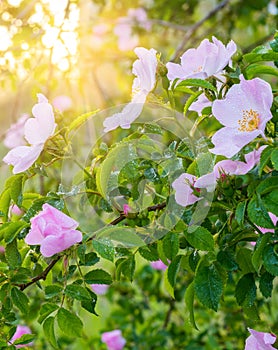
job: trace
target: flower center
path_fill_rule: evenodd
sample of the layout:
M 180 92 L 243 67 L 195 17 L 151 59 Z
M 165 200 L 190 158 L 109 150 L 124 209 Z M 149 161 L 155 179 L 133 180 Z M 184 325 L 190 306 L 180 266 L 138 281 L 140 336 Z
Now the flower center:
M 193 73 L 197 73 L 202 71 L 203 69 L 203 67 L 202 66 L 198 66 L 193 72 Z
M 248 131 L 249 132 L 254 130 L 257 129 L 260 121 L 258 112 L 252 109 L 248 110 L 243 110 L 243 114 L 242 119 L 238 121 L 239 126 L 238 130 L 244 132 Z

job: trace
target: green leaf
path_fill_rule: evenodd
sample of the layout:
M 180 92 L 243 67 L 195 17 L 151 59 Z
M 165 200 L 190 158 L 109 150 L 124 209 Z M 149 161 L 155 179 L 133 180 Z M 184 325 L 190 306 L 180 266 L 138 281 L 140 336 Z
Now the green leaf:
M 90 295 L 90 300 L 85 300 L 81 301 L 81 306 L 86 310 L 91 313 L 96 315 L 97 317 L 98 315 L 95 310 L 96 305 L 97 301 L 97 296 L 91 289 L 87 288 L 86 289 Z
M 21 256 L 17 248 L 17 241 L 15 240 L 14 239 L 11 243 L 7 244 L 5 251 L 5 256 L 9 266 L 11 269 L 15 269 L 19 267 L 21 264 L 21 260 L 22 262 Z
M 18 345 L 22 344 L 22 345 L 31 343 L 36 337 L 34 334 L 25 334 L 20 337 L 21 338 L 16 339 L 13 343 L 13 345 Z
M 158 249 L 157 251 L 157 246 L 156 244 L 152 244 L 144 247 L 140 247 L 139 250 L 140 255 L 144 258 L 149 261 L 155 261 L 159 260 Z M 167 261 L 167 258 L 166 259 Z
M 10 206 L 11 197 L 10 196 L 10 189 L 8 188 L 3 191 L 0 196 L 0 208 L 1 216 L 3 216 L 3 220 L 4 222 L 7 221 L 8 217 L 9 210 Z
M 185 79 L 176 86 L 175 89 L 178 88 L 185 86 L 191 86 L 200 87 L 204 89 L 208 89 L 210 90 L 217 91 L 216 87 L 212 85 L 212 84 L 205 80 L 201 79 Z
M 199 250 L 208 251 L 213 251 L 214 249 L 214 242 L 213 237 L 209 231 L 203 227 L 199 226 L 199 227 L 192 229 L 192 226 L 190 229 L 190 233 L 187 231 L 184 233 L 187 240 L 193 247 Z
M 261 276 L 259 282 L 259 287 L 262 294 L 265 298 L 267 298 L 271 297 L 273 288 L 273 280 L 276 277 L 267 272 L 264 272 Z
M 131 282 L 133 279 L 133 278 L 135 270 L 135 260 L 134 255 L 131 256 L 127 258 L 119 259 L 118 258 L 116 266 L 117 268 L 116 272 L 118 277 L 119 278 L 122 273 L 125 277 L 127 277 Z
M 269 161 L 270 160 L 273 149 L 273 147 L 267 146 L 269 147 L 265 148 L 261 154 L 260 161 L 258 169 L 259 176 L 260 174 L 260 177 L 263 171 L 263 170 Z
M 222 276 L 215 264 L 206 265 L 208 264 L 204 261 L 199 264 L 196 274 L 194 282 L 194 289 L 197 296 L 201 303 L 205 306 L 216 311 L 217 311 L 220 300 L 223 290 L 223 283 Z
M 255 64 L 252 64 L 246 68 L 246 74 L 248 79 L 252 79 L 253 78 L 258 76 L 256 75 L 264 74 L 269 75 L 278 76 L 278 69 L 274 67 L 265 65 L 258 64 L 254 63 Z
M 14 222 L 9 222 L 2 224 L 0 229 L 0 233 L 1 237 L 3 235 L 5 239 L 5 242 L 9 244 L 10 243 L 14 240 L 21 231 L 24 228 L 28 226 L 29 225 L 25 222 L 21 221 L 18 221 Z
M 258 193 L 261 195 L 265 194 L 274 190 L 278 188 L 278 176 L 271 176 L 260 182 L 256 189 L 257 193 Z
M 16 287 L 13 287 L 11 291 L 11 296 L 13 303 L 22 313 L 23 314 L 27 314 L 29 310 L 29 304 L 28 306 L 29 301 L 28 297 L 21 291 Z
M 268 212 L 263 203 L 259 195 L 259 194 L 255 195 L 254 195 L 248 205 L 247 209 L 248 215 L 251 221 L 255 224 L 261 227 L 268 228 L 274 228 L 274 224 L 269 216 Z
M 19 175 L 15 175 L 8 180 L 10 180 L 9 184 L 10 186 L 10 195 L 12 200 L 19 206 L 23 205 L 22 204 L 23 197 L 22 192 L 23 185 L 25 178 L 25 174 L 17 174 Z
M 262 264 L 263 264 L 263 260 L 262 258 L 264 249 L 269 241 L 271 235 L 268 233 L 266 233 L 259 237 L 259 238 L 257 241 L 255 248 L 255 250 L 252 256 L 252 263 L 254 267 L 257 272 L 259 271 Z
M 67 335 L 71 337 L 80 337 L 82 336 L 83 324 L 80 318 L 76 315 L 63 308 L 60 308 L 57 314 L 57 319 L 59 328 Z
M 112 279 L 110 274 L 105 271 L 101 269 L 96 269 L 89 272 L 84 276 L 84 280 L 89 284 L 106 284 L 110 285 L 112 283 Z
M 124 246 L 129 248 L 136 247 L 144 246 L 145 242 L 140 238 L 135 229 L 131 228 L 124 227 L 108 226 L 110 227 L 105 227 L 97 232 L 97 240 L 106 239 L 108 239 L 116 244 L 124 245 Z
M 80 260 L 80 265 L 88 266 L 92 266 L 99 262 L 100 259 L 99 258 L 95 252 L 91 252 L 86 254 L 85 253 L 84 262 L 81 262 Z
M 46 338 L 52 346 L 56 349 L 58 348 L 58 344 L 57 343 L 55 334 L 54 329 L 54 321 L 55 321 L 54 317 L 49 317 L 44 321 L 43 326 L 44 333 Z
M 240 248 L 237 252 L 236 257 L 236 261 L 239 266 L 240 270 L 245 274 L 253 272 L 255 272 L 255 269 L 252 263 L 252 254 L 253 254 L 252 250 L 251 250 L 247 248 Z
M 278 148 L 277 148 L 273 150 L 271 154 L 271 159 L 273 166 L 276 169 L 274 170 L 278 170 Z
M 234 254 L 231 250 L 225 249 L 227 250 L 222 250 L 218 252 L 217 256 L 217 260 L 221 265 L 224 268 L 228 271 L 234 271 L 238 269 L 239 267 L 235 260 Z
M 241 277 L 236 286 L 235 295 L 237 301 L 239 305 L 246 307 L 251 307 L 254 303 L 256 296 L 256 286 L 253 274 L 249 273 Z
M 243 55 L 243 59 L 249 64 L 254 63 L 261 61 L 273 61 L 278 60 L 278 53 L 270 50 L 266 53 L 253 53 L 253 52 Z
M 236 208 L 235 214 L 235 218 L 238 224 L 241 226 L 244 224 L 244 219 L 247 203 L 247 201 L 241 201 L 243 202 L 239 202 Z
M 177 255 L 172 261 L 169 266 L 167 270 L 168 282 L 169 280 L 170 285 L 174 288 L 176 281 L 177 275 L 180 268 L 182 255 Z
M 187 308 L 189 312 L 190 322 L 195 329 L 198 330 L 198 329 L 197 325 L 195 321 L 194 310 L 194 294 L 195 296 L 194 282 L 193 282 L 186 288 L 185 297 L 185 303 Z
M 93 240 L 92 243 L 94 248 L 99 255 L 105 259 L 106 259 L 113 262 L 114 260 L 115 250 L 112 242 L 108 239 L 101 239 L 97 240 Z
M 60 295 L 63 289 L 61 286 L 57 285 L 47 285 L 45 288 L 45 295 L 46 299 L 47 299 Z
M 77 129 L 78 128 L 90 118 L 95 115 L 95 114 L 99 112 L 99 109 L 96 110 L 91 112 L 89 112 L 85 113 L 75 118 L 68 127 L 67 132 L 68 133 L 70 133 L 72 131 L 76 131 Z
M 278 257 L 273 245 L 269 244 L 264 248 L 263 254 L 263 258 L 264 264 L 265 269 L 271 274 L 275 276 L 278 276 Z
M 46 318 L 49 315 L 58 309 L 60 307 L 56 304 L 52 303 L 46 303 L 44 304 L 43 304 L 40 310 L 40 315 L 38 319 L 38 322 L 41 324 Z
M 91 299 L 91 297 L 88 291 L 83 287 L 77 284 L 70 284 L 72 285 L 67 285 L 64 292 L 66 296 L 67 296 L 74 299 L 82 301 L 87 301 Z
M 163 250 L 167 258 L 172 261 L 173 259 L 177 254 L 179 250 L 179 237 L 177 233 L 170 232 L 164 237 L 163 242 Z
M 265 208 L 266 206 L 267 211 L 271 212 L 277 216 L 278 216 L 278 189 L 276 190 L 274 190 L 268 194 L 263 197 L 263 201 Z

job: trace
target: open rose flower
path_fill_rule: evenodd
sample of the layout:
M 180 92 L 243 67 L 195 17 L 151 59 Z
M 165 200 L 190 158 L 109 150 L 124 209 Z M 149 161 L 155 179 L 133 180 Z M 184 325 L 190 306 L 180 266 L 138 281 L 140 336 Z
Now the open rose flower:
M 124 347 L 126 343 L 126 340 L 122 337 L 122 333 L 121 330 L 114 330 L 112 331 L 103 333 L 101 338 L 102 342 L 106 344 L 108 349 L 109 350 L 122 350 Z
M 139 116 L 142 110 L 148 94 L 153 90 L 156 82 L 156 71 L 157 65 L 156 50 L 152 49 L 148 50 L 142 47 L 137 47 L 134 51 L 139 58 L 134 63 L 132 72 L 136 77 L 133 82 L 132 91 L 133 96 L 132 101 L 125 106 L 121 112 L 117 113 L 112 116 L 105 119 L 103 124 L 105 128 L 104 131 L 107 132 L 115 129 L 119 126 L 124 129 L 128 129 L 133 121 Z
M 37 215 L 30 220 L 31 224 L 31 229 L 25 238 L 25 242 L 30 245 L 40 245 L 40 252 L 45 257 L 50 257 L 68 248 L 77 243 L 82 241 L 82 233 L 75 229 L 79 226 L 78 222 L 57 209 L 46 203 L 42 207 L 43 210 Z
M 276 340 L 276 336 L 270 333 L 259 332 L 252 329 L 248 328 L 248 330 L 251 334 L 246 340 L 244 350 L 275 350 L 275 348 L 270 344 L 274 344 Z
M 242 175 L 246 174 L 259 162 L 261 153 L 266 146 L 262 146 L 257 150 L 255 150 L 245 155 L 245 160 L 246 162 L 230 160 L 223 160 L 215 164 L 214 168 L 212 172 L 202 176 L 198 179 L 196 181 L 194 185 L 198 188 L 206 188 L 210 192 L 214 190 L 216 184 L 218 179 L 220 178 L 221 174 L 238 175 Z
M 223 100 L 217 100 L 213 102 L 212 108 L 212 112 L 215 117 L 224 127 L 217 131 L 212 137 L 212 141 L 215 146 L 210 152 L 230 158 L 240 151 L 247 144 L 260 135 L 264 136 L 264 131 L 266 124 L 272 117 L 270 109 L 272 104 L 273 98 L 271 86 L 265 81 L 259 78 L 246 81 L 242 74 L 240 77 L 240 83 L 232 86 Z
M 14 166 L 13 173 L 16 174 L 24 171 L 28 169 L 38 158 L 44 147 L 45 142 L 49 137 L 53 135 L 56 127 L 52 106 L 48 102 L 44 95 L 38 93 L 38 103 L 34 105 L 32 112 L 35 118 L 30 118 L 25 122 L 24 129 L 24 136 L 30 145 L 31 146 L 19 146 L 12 149 L 7 154 L 3 159 L 4 162 Z
M 196 177 L 193 175 L 187 173 L 182 173 L 172 184 L 172 186 L 175 190 L 175 199 L 178 204 L 182 206 L 187 206 L 193 204 L 201 199 L 201 198 L 194 195 L 192 186 L 193 187 L 198 188 L 195 185 Z
M 21 337 L 26 334 L 32 334 L 31 329 L 27 326 L 18 325 L 16 329 L 16 331 L 13 336 L 11 340 L 10 341 L 11 343 L 15 342 L 15 340 L 19 339 Z M 21 348 L 34 345 L 32 344 L 34 343 L 28 343 L 30 344 L 20 345 L 16 345 L 16 348 Z
M 166 64 L 168 71 L 167 77 L 171 81 L 178 79 L 184 80 L 190 78 L 194 78 L 205 79 L 222 71 L 224 67 L 228 64 L 230 59 L 237 49 L 236 45 L 232 40 L 226 46 L 220 41 L 214 37 L 212 37 L 212 43 L 208 39 L 204 39 L 200 44 L 198 48 L 192 48 L 186 51 L 181 57 L 181 64 L 177 64 L 170 62 Z

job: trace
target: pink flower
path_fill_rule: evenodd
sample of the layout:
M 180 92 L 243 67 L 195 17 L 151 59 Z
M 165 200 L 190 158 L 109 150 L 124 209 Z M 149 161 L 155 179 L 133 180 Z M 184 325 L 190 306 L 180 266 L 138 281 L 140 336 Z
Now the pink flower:
M 126 343 L 126 340 L 122 337 L 122 333 L 121 330 L 114 330 L 112 331 L 103 333 L 101 338 L 102 342 L 106 344 L 108 349 L 109 350 L 122 350 L 124 347 Z
M 4 254 L 5 252 L 5 247 L 4 246 L 0 246 L 0 254 Z
M 9 341 L 12 343 L 16 340 L 18 339 L 25 334 L 32 334 L 32 333 L 29 327 L 20 325 L 18 325 L 16 329 L 16 331 L 13 336 L 11 340 Z M 21 345 L 16 345 L 16 348 L 22 348 L 27 346 L 31 346 L 34 344 L 30 343 L 29 344 Z
M 35 118 L 30 118 L 25 122 L 24 129 L 24 136 L 30 145 L 31 146 L 19 146 L 12 149 L 3 159 L 4 162 L 14 166 L 13 173 L 16 174 L 24 171 L 28 169 L 37 159 L 44 148 L 44 144 L 49 137 L 53 135 L 56 127 L 52 106 L 48 102 L 48 101 L 42 94 L 38 94 L 38 103 L 33 106 L 32 112 Z
M 276 336 L 270 333 L 258 332 L 252 329 L 248 328 L 248 330 L 251 334 L 246 340 L 245 345 L 245 349 L 243 350 L 275 350 L 275 348 L 271 346 L 272 343 L 273 345 L 276 339 Z
M 225 48 L 223 43 L 214 37 L 212 37 L 212 44 L 207 38 L 202 41 L 197 49 L 193 48 L 186 51 L 181 57 L 181 64 L 177 64 L 170 62 L 166 64 L 168 71 L 167 77 L 171 82 L 177 78 L 183 80 L 189 78 L 196 78 L 205 79 L 222 71 L 224 67 L 228 64 L 230 59 L 237 49 L 236 44 L 231 40 Z
M 233 156 L 256 137 L 260 135 L 264 136 L 264 131 L 266 124 L 272 117 L 270 110 L 272 104 L 273 98 L 271 86 L 266 82 L 259 78 L 246 81 L 242 74 L 240 77 L 240 83 L 232 86 L 223 100 L 215 100 L 212 106 L 212 112 L 216 118 L 224 127 L 217 131 L 212 137 L 212 141 L 215 147 L 209 151 L 219 155 L 223 155 L 229 158 Z
M 163 271 L 167 269 L 168 266 L 164 264 L 161 260 L 157 260 L 157 261 L 150 262 L 151 267 L 154 269 L 159 270 L 163 270 Z
M 29 116 L 28 114 L 23 114 L 16 123 L 11 125 L 11 127 L 7 130 L 4 141 L 4 145 L 8 148 L 11 149 L 16 147 L 21 146 L 26 144 L 26 141 L 24 139 L 24 127 L 25 123 Z
M 23 215 L 24 211 L 19 208 L 16 204 L 12 204 L 14 205 L 11 205 L 9 209 L 10 215 L 14 215 L 19 216 Z
M 63 112 L 71 108 L 72 106 L 72 102 L 71 98 L 65 95 L 59 95 L 53 99 L 53 103 L 54 108 L 58 109 L 61 112 Z
M 103 284 L 91 284 L 91 287 L 93 291 L 94 292 L 98 295 L 104 295 L 109 287 L 109 285 Z
M 68 248 L 77 243 L 82 241 L 82 236 L 81 231 L 75 230 L 79 224 L 70 217 L 45 202 L 42 208 L 43 210 L 37 215 L 31 219 L 31 229 L 25 238 L 25 242 L 30 245 L 40 245 L 40 252 L 45 257 L 50 257 Z
M 134 79 L 132 89 L 133 97 L 131 102 L 127 104 L 121 112 L 117 113 L 112 116 L 105 119 L 103 124 L 105 128 L 104 131 L 107 132 L 115 129 L 119 126 L 124 129 L 128 129 L 133 121 L 139 116 L 142 110 L 148 94 L 154 89 L 156 81 L 156 71 L 157 65 L 156 50 L 152 49 L 148 50 L 142 47 L 138 47 L 134 50 L 139 59 L 134 62 L 132 71 L 136 78 Z
M 246 174 L 259 162 L 261 153 L 266 146 L 262 146 L 257 150 L 255 150 L 245 155 L 245 160 L 246 162 L 230 160 L 223 160 L 215 164 L 213 171 L 211 173 L 204 175 L 197 179 L 194 185 L 198 188 L 206 188 L 210 192 L 214 190 L 216 184 L 218 179 L 220 178 L 221 174 L 238 175 L 242 175 Z
M 172 184 L 172 186 L 175 190 L 175 199 L 178 204 L 182 206 L 187 206 L 193 204 L 201 199 L 193 194 L 193 187 L 198 188 L 195 185 L 196 177 L 193 175 L 186 173 L 182 173 Z

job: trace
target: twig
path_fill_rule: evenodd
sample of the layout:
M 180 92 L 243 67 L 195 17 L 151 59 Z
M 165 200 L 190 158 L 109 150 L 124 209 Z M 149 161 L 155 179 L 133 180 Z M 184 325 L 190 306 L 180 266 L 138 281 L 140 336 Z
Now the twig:
M 230 0 L 224 0 L 220 3 L 213 9 L 204 17 L 199 21 L 189 28 L 188 29 L 182 41 L 171 59 L 171 61 L 176 61 L 182 54 L 185 48 L 188 41 L 191 37 L 197 30 L 202 24 L 211 18 L 219 11 L 224 8 L 228 4 Z

